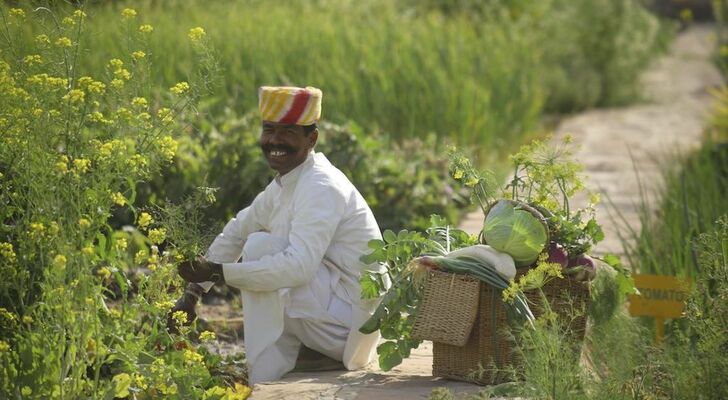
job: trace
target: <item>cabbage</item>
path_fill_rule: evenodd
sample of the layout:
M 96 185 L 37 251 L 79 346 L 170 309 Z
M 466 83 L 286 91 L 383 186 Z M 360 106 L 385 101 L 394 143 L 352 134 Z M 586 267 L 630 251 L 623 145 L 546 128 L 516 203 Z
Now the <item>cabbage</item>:
M 537 211 L 529 211 L 511 201 L 505 200 L 500 200 L 491 207 L 486 217 L 483 232 L 483 237 L 486 243 L 498 251 L 509 254 L 518 266 L 525 266 L 530 265 L 537 259 L 539 254 L 543 251 L 548 241 L 548 234 L 546 225 L 543 219 L 534 215 Z

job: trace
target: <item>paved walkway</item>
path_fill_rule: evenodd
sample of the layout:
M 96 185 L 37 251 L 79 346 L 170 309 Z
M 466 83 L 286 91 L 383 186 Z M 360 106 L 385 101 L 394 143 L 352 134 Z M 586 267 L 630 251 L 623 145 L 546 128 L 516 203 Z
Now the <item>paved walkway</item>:
M 587 186 L 603 193 L 603 200 L 609 198 L 635 229 L 639 229 L 636 210 L 641 197 L 635 171 L 639 169 L 641 179 L 651 185 L 658 181 L 660 173 L 652 159 L 676 149 L 683 149 L 698 145 L 711 105 L 709 89 L 722 83 L 721 76 L 710 60 L 712 47 L 710 26 L 695 26 L 679 35 L 669 55 L 658 62 L 645 74 L 643 84 L 647 102 L 626 108 L 590 111 L 567 118 L 558 127 L 556 137 L 570 132 L 581 147 L 577 157 L 585 166 L 588 177 Z M 392 371 L 385 373 L 373 367 L 367 370 L 320 373 L 291 373 L 281 381 L 256 386 L 252 398 L 256 400 L 269 399 L 391 399 L 402 400 L 427 398 L 433 388 L 445 386 L 457 393 L 476 393 L 480 387 L 459 382 L 445 381 L 431 377 L 431 343 L 426 342 L 398 367 Z M 607 239 L 597 249 L 598 253 L 608 251 L 620 253 L 622 247 L 613 223 L 609 223 L 609 210 L 605 203 L 598 211 L 598 218 L 606 228 Z M 463 228 L 474 233 L 482 227 L 483 213 L 473 213 L 463 222 Z

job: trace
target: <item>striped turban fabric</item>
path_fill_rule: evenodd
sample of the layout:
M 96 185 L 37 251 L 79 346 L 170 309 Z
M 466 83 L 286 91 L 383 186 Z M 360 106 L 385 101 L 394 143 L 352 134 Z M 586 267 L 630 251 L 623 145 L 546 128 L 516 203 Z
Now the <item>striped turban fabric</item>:
M 312 87 L 301 88 L 297 87 L 280 87 L 264 86 L 259 89 L 259 109 L 262 120 L 286 124 L 305 125 L 311 125 L 319 120 L 321 112 L 322 91 Z

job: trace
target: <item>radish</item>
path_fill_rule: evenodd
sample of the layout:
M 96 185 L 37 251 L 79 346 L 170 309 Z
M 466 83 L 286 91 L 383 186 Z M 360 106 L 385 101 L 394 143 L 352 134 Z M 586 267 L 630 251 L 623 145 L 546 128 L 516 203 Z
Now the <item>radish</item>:
M 585 254 L 581 254 L 574 259 L 569 261 L 569 267 L 581 267 L 578 271 L 575 276 L 576 279 L 580 281 L 592 280 L 596 275 L 596 263 L 592 258 Z
M 565 249 L 559 244 L 552 242 L 550 245 L 548 252 L 548 257 L 547 261 L 550 263 L 555 263 L 560 264 L 562 268 L 566 268 L 569 264 L 568 255 Z

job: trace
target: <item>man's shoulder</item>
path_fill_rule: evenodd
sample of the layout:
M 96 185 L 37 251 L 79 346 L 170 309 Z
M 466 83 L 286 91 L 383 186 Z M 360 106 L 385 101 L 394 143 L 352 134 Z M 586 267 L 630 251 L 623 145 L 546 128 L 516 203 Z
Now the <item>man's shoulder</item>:
M 323 153 L 314 153 L 314 161 L 312 166 L 306 175 L 307 180 L 320 181 L 331 185 L 348 186 L 352 185 L 347 176 L 329 161 Z

